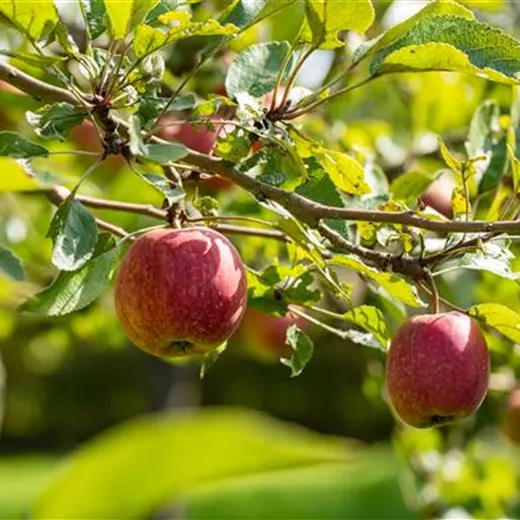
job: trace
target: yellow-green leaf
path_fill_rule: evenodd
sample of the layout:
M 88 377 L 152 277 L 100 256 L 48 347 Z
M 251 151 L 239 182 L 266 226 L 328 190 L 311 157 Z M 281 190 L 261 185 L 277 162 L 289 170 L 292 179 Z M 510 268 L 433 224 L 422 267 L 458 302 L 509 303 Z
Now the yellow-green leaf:
M 87 518 L 91 519 L 144 518 L 172 503 L 175 499 L 210 482 L 215 483 L 228 478 L 270 471 L 313 466 L 318 468 L 325 464 L 335 463 L 340 465 L 348 463 L 354 458 L 352 442 L 315 434 L 294 426 L 290 427 L 254 413 L 236 410 L 214 409 L 185 415 L 173 414 L 152 415 L 132 420 L 102 434 L 76 451 L 51 481 L 32 509 L 31 518 L 38 519 L 61 518 Z
M 416 287 L 407 282 L 405 278 L 395 273 L 381 272 L 364 264 L 355 257 L 350 256 L 336 255 L 330 261 L 331 264 L 345 266 L 372 280 L 385 289 L 390 295 L 409 306 L 416 307 L 422 307 L 426 306 L 421 300 L 418 295 Z
M 371 0 L 306 0 L 306 27 L 304 28 L 303 39 L 322 49 L 331 49 L 345 45 L 338 37 L 338 32 L 348 30 L 363 34 L 373 23 L 375 14 Z
M 458 187 L 453 190 L 451 199 L 454 216 L 456 217 L 468 214 L 471 212 L 471 208 L 470 201 L 466 201 L 464 189 L 463 187 Z
M 0 12 L 4 14 L 18 29 L 26 34 L 32 39 L 37 41 L 49 34 L 58 21 L 58 14 L 55 6 L 53 0 L 40 0 L 36 1 L 20 0 L 12 0 L 8 1 L 2 0 L 0 3 Z
M 371 74 L 376 75 L 392 72 L 401 72 L 425 70 L 444 70 L 483 75 L 494 81 L 512 84 L 518 83 L 520 70 L 520 42 L 499 30 L 479 21 L 462 16 L 448 15 L 436 15 L 422 18 L 405 33 L 402 38 L 383 48 L 376 54 L 370 66 Z
M 496 330 L 513 341 L 520 344 L 520 315 L 504 305 L 492 303 L 486 303 L 473 306 L 468 311 L 469 315 L 477 319 L 492 328 Z
M 106 9 L 110 23 L 110 33 L 113 39 L 115 40 L 124 38 L 128 32 L 132 15 L 134 4 L 134 0 L 128 0 L 124 1 L 118 0 L 104 0 L 105 2 Z
M 443 141 L 439 138 L 438 142 L 442 158 L 448 167 L 456 173 L 461 174 L 463 169 L 463 163 L 452 154 Z
M 368 305 L 362 305 L 352 309 L 343 315 L 343 319 L 352 323 L 362 328 L 373 335 L 383 349 L 386 349 L 392 337 L 392 330 L 387 320 L 381 310 L 376 307 Z

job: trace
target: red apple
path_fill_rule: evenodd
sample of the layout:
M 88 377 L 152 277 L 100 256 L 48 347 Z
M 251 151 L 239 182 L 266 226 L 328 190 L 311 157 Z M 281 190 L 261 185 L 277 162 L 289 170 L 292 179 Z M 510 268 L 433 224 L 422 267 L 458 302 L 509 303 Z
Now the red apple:
M 207 154 L 211 153 L 216 143 L 220 126 L 216 126 L 215 129 L 211 130 L 204 126 L 196 128 L 188 122 L 181 124 L 173 124 L 161 130 L 157 135 L 165 140 L 178 142 L 189 148 L 200 153 Z M 224 178 L 215 175 L 204 181 L 204 186 L 214 191 L 227 190 L 233 186 L 232 182 Z M 177 118 L 168 116 L 160 119 L 160 125 L 167 125 L 179 120 Z
M 159 137 L 169 141 L 176 141 L 197 152 L 207 154 L 211 152 L 217 140 L 217 128 L 211 130 L 202 125 L 197 127 L 188 122 L 180 124 L 173 124 L 180 120 L 169 116 L 161 118 L 159 125 L 171 125 L 162 129 L 158 134 Z
M 115 287 L 115 307 L 123 328 L 131 340 L 144 351 L 160 356 L 171 357 L 207 353 L 226 341 L 236 330 L 246 309 L 247 289 L 244 265 L 238 253 L 229 240 L 217 232 L 207 228 L 194 227 L 179 230 L 165 229 L 150 231 L 135 241 L 128 252 L 120 268 Z
M 450 176 L 444 175 L 435 180 L 421 196 L 420 199 L 424 205 L 430 207 L 447 218 L 453 218 L 452 199 L 452 193 L 456 186 L 455 181 Z
M 501 429 L 505 436 L 515 445 L 520 446 L 520 387 L 517 387 L 511 391 L 506 402 L 505 408 L 502 415 L 501 425 Z
M 243 344 L 255 357 L 264 361 L 277 361 L 282 358 L 291 356 L 292 351 L 291 347 L 286 344 L 286 336 L 287 330 L 292 324 L 296 324 L 300 329 L 306 329 L 307 322 L 290 312 L 284 316 L 275 316 L 252 309 L 248 309 L 240 328 L 240 340 Z
M 1 80 L 0 81 L 0 91 L 14 93 L 21 94 L 25 95 L 25 93 L 16 87 L 5 81 Z
M 77 144 L 80 150 L 84 151 L 100 153 L 103 151 L 103 146 L 99 135 L 93 123 L 89 120 L 84 120 L 82 123 L 74 127 L 70 132 L 69 136 L 72 141 Z
M 489 355 L 485 339 L 477 324 L 467 315 L 457 312 L 417 316 L 412 317 L 402 325 L 390 346 L 387 359 L 386 370 L 388 393 L 393 407 L 402 420 L 412 426 L 421 428 L 444 424 L 470 415 L 478 409 L 487 392 L 490 368 Z

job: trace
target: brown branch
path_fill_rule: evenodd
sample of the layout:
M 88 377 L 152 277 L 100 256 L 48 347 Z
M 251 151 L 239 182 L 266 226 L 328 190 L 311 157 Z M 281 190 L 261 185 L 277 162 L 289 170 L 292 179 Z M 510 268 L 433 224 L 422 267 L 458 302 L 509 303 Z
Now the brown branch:
M 139 214 L 162 220 L 167 220 L 167 212 L 149 205 L 130 203 L 97 198 L 80 195 L 76 195 L 76 199 L 88 207 L 123 212 Z
M 61 186 L 54 186 L 54 187 L 43 191 L 48 199 L 54 204 L 58 206 L 67 198 L 70 193 L 69 190 Z M 96 222 L 99 227 L 108 231 L 114 234 L 123 238 L 127 237 L 128 233 L 122 228 L 114 225 L 96 217 Z
M 35 78 L 4 62 L 0 62 L 0 79 L 4 80 L 14 86 L 33 97 L 39 101 L 45 100 L 48 101 L 63 101 L 78 106 L 78 99 L 68 90 L 58 87 L 52 85 Z
M 278 240 L 286 243 L 290 242 L 290 238 L 281 231 L 272 230 L 255 228 L 225 224 L 219 224 L 221 223 L 210 226 L 213 228 L 224 233 L 237 234 L 249 236 L 254 236 L 268 238 Z
M 275 201 L 311 227 L 315 228 L 320 220 L 324 219 L 371 222 L 403 225 L 441 233 L 460 232 L 485 233 L 492 233 L 514 231 L 520 231 L 520 221 L 498 221 L 494 222 L 482 221 L 454 221 L 436 220 L 416 215 L 414 211 L 398 212 L 393 213 L 379 210 L 369 210 L 333 207 L 314 202 L 296 193 L 292 193 L 263 183 L 239 171 L 231 164 L 220 159 L 193 152 L 183 161 L 205 172 L 216 174 L 231 180 L 236 184 L 250 192 L 261 200 L 270 200 Z

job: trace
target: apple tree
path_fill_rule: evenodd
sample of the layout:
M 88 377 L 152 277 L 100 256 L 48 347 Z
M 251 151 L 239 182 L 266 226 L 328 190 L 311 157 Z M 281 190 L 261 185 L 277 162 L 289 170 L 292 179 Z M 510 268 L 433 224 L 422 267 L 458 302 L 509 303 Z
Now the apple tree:
M 111 279 L 115 279 L 115 305 L 122 329 L 140 349 L 167 358 L 199 355 L 203 375 L 223 352 L 248 309 L 286 320 L 285 347 L 276 356 L 288 367 L 288 377 L 301 375 L 316 349 L 308 325 L 388 357 L 388 400 L 398 414 L 398 448 L 414 461 L 415 485 L 423 490 L 440 473 L 421 459 L 426 442 L 449 459 L 452 443 L 461 442 L 435 429 L 421 434 L 401 422 L 425 428 L 467 417 L 479 408 L 489 388 L 504 395 L 515 387 L 515 372 L 520 370 L 514 345 L 520 342 L 520 308 L 493 295 L 495 282 L 517 288 L 510 302 L 518 303 L 518 239 L 520 228 L 520 41 L 454 0 L 437 0 L 385 30 L 378 17 L 383 8 L 370 0 L 236 0 L 228 3 L 191 0 L 79 0 L 68 10 L 50 0 L 0 2 L 0 12 L 6 31 L 0 74 L 3 90 L 15 96 L 23 122 L 7 122 L 0 134 L 0 191 L 21 200 L 37 198 L 56 208 L 50 219 L 30 215 L 46 242 L 55 274 L 52 282 L 29 295 L 18 311 L 56 318 L 80 311 L 110 292 Z M 42 259 L 20 260 L 7 245 L 0 245 L 0 272 L 20 284 Z M 472 272 L 480 281 L 478 294 L 452 294 L 449 278 L 460 271 Z M 446 512 L 451 501 L 425 495 L 416 506 L 429 518 Z M 456 432 L 470 439 L 481 427 L 474 416 Z M 361 302 L 344 273 L 355 274 L 367 295 Z M 386 105 L 387 122 L 363 118 Z M 285 31 L 269 30 L 272 18 L 287 20 Z M 513 439 L 520 435 L 510 419 L 505 429 Z M 129 226 L 120 224 L 122 213 L 136 216 Z M 446 97 L 452 102 L 447 110 L 438 100 Z M 506 492 L 496 511 L 510 498 Z

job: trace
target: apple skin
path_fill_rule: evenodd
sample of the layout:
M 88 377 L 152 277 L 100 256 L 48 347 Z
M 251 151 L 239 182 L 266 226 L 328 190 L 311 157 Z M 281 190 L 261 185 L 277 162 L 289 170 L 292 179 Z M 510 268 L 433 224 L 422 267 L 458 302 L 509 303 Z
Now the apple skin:
M 455 181 L 448 176 L 444 175 L 432 183 L 425 192 L 421 195 L 420 199 L 424 205 L 430 207 L 442 215 L 450 219 L 453 217 L 452 200 L 452 194 L 456 185 Z
M 415 316 L 405 322 L 398 331 L 389 348 L 386 367 L 387 386 L 390 400 L 398 416 L 406 423 L 417 428 L 424 428 L 448 423 L 468 416 L 479 408 L 487 392 L 490 369 L 489 353 L 485 339 L 477 324 L 470 317 L 458 312 Z
M 168 116 L 161 118 L 159 125 L 166 125 L 170 124 L 172 125 L 162 129 L 158 132 L 158 136 L 166 140 L 179 142 L 189 148 L 200 153 L 207 154 L 211 152 L 217 140 L 217 131 L 211 130 L 204 126 L 200 126 L 199 128 L 195 128 L 192 124 L 188 122 L 181 124 L 173 124 L 179 119 Z
M 511 391 L 507 399 L 504 411 L 503 411 L 500 425 L 502 433 L 516 446 L 520 446 L 520 387 L 517 387 Z
M 115 308 L 123 328 L 130 339 L 141 349 L 151 354 L 167 357 L 179 357 L 192 354 L 205 354 L 226 341 L 237 329 L 246 310 L 247 298 L 247 286 L 244 265 L 237 251 L 228 239 L 214 230 L 200 227 L 194 227 L 177 230 L 173 229 L 153 230 L 140 237 L 130 248 L 120 267 L 115 287 Z
M 171 125 L 158 132 L 158 136 L 165 140 L 178 142 L 195 151 L 200 153 L 207 154 L 211 153 L 217 141 L 217 129 L 211 130 L 204 126 L 196 128 L 190 123 Z M 215 175 L 204 181 L 204 185 L 209 188 L 216 191 L 227 190 L 233 186 L 233 183 L 225 178 Z M 166 116 L 160 119 L 160 125 L 166 125 L 178 120 L 174 117 Z
M 286 334 L 287 330 L 292 324 L 296 324 L 300 329 L 305 330 L 307 327 L 307 322 L 295 315 L 289 312 L 284 316 L 276 316 L 261 312 L 251 308 L 247 311 L 240 328 L 240 332 L 243 344 L 248 347 L 249 352 L 262 361 L 271 362 L 277 361 L 281 358 L 288 357 L 292 354 L 292 350 L 290 346 L 286 344 Z

